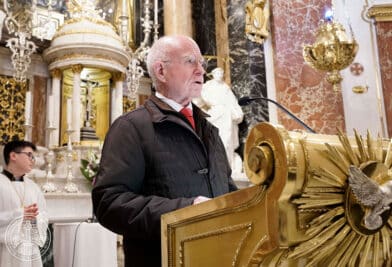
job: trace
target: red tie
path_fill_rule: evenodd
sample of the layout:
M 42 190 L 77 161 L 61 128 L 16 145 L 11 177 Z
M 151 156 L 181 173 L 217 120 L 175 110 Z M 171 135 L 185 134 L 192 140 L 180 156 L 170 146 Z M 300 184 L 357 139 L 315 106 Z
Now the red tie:
M 184 108 L 180 110 L 180 114 L 181 113 L 187 118 L 191 125 L 192 125 L 193 129 L 195 129 L 195 124 L 194 119 L 192 114 L 192 110 L 189 108 Z

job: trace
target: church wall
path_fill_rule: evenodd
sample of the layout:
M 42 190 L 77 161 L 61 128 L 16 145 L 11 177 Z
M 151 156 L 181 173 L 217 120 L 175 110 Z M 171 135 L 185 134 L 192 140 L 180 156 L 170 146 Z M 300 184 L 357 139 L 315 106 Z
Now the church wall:
M 265 44 L 259 44 L 249 41 L 245 35 L 245 6 L 249 0 L 221 0 L 227 4 L 228 40 L 216 40 L 214 1 L 202 0 L 192 0 L 192 9 L 194 36 L 204 55 L 216 56 L 218 42 L 228 42 L 231 62 L 230 74 L 231 86 L 234 93 L 238 98 L 242 96 L 260 96 L 269 97 L 284 105 L 318 133 L 335 134 L 337 128 L 351 128 L 359 123 L 351 118 L 355 116 L 355 109 L 349 112 L 343 110 L 351 103 L 345 103 L 344 94 L 333 92 L 331 85 L 326 81 L 324 73 L 313 69 L 305 63 L 302 54 L 303 45 L 313 43 L 315 39 L 315 32 L 326 8 L 331 6 L 331 0 L 316 1 L 312 0 L 291 1 L 279 0 L 272 0 L 268 1 L 271 14 L 269 20 L 270 35 L 267 41 L 271 44 L 273 61 L 266 66 L 265 53 Z M 35 54 L 28 74 L 30 90 L 33 90 L 33 121 L 32 140 L 44 146 L 45 126 L 45 98 L 49 76 L 46 65 L 40 56 Z M 392 133 L 391 69 L 391 42 L 390 38 L 392 26 L 390 22 L 376 23 L 377 42 L 380 59 L 383 93 L 389 137 Z M 245 115 L 244 121 L 240 126 L 240 139 L 242 143 L 245 141 L 248 131 L 255 124 L 262 121 L 271 121 L 271 113 L 266 102 L 258 101 L 243 108 Z M 12 76 L 13 70 L 10 59 L 9 49 L 0 47 L 0 74 Z M 304 128 L 278 109 L 277 122 L 290 130 Z M 272 70 L 274 77 L 274 95 L 270 94 L 272 88 L 267 88 L 267 80 L 272 78 L 265 75 Z M 366 102 L 375 92 L 371 92 L 367 95 L 354 96 Z M 211 59 L 208 71 L 212 70 L 216 65 L 216 59 Z M 360 43 L 360 50 L 365 45 Z M 348 80 L 345 76 L 343 84 Z M 372 110 L 377 108 L 372 104 Z M 370 82 L 372 77 L 368 76 Z M 360 116 L 359 121 L 364 117 Z
M 331 1 L 327 0 L 317 1 L 307 0 L 294 2 L 283 0 L 274 0 L 270 2 L 271 6 L 271 22 L 272 42 L 274 50 L 275 84 L 276 82 L 276 100 L 285 106 L 295 114 L 318 133 L 331 134 L 336 134 L 336 127 L 344 129 L 345 127 L 342 98 L 341 93 L 334 93 L 331 86 L 325 79 L 325 74 L 315 70 L 305 64 L 302 54 L 303 44 L 313 44 L 315 37 L 315 32 L 318 26 L 318 22 L 324 16 L 325 7 L 331 6 Z M 303 129 L 295 121 L 278 110 L 278 119 L 279 123 L 289 130 L 298 129 Z
M 378 47 L 379 55 L 379 60 L 381 72 L 382 87 L 384 98 L 384 103 L 386 114 L 388 135 L 392 137 L 392 22 L 376 22 L 376 31 Z
M 348 37 L 352 34 L 358 45 L 358 49 L 352 64 L 340 72 L 343 78 L 341 85 L 342 87 L 341 94 L 343 98 L 346 133 L 349 135 L 354 135 L 354 129 L 363 136 L 369 131 L 373 136 L 379 135 L 383 137 L 388 137 L 382 87 L 380 68 L 380 62 L 378 56 L 379 45 L 376 34 L 377 16 L 372 11 L 375 7 L 375 1 L 359 0 L 348 0 L 344 1 L 335 1 L 335 19 L 344 26 Z M 352 32 L 350 29 L 351 24 Z

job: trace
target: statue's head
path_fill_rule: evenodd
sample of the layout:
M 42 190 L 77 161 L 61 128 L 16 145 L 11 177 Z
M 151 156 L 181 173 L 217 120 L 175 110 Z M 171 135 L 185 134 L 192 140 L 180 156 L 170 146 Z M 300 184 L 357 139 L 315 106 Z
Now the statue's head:
M 223 79 L 223 75 L 224 73 L 223 69 L 218 67 L 218 68 L 213 69 L 211 72 L 212 75 L 214 79 L 218 80 L 222 80 Z

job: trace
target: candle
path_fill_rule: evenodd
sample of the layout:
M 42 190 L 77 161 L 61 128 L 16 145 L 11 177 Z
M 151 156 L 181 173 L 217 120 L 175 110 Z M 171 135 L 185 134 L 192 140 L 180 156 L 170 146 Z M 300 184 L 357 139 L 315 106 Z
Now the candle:
M 48 115 L 48 119 L 49 127 L 52 127 L 53 125 L 54 108 L 54 97 L 53 95 L 49 95 L 48 102 L 48 109 L 47 113 Z
M 122 15 L 123 17 L 127 17 L 128 16 L 127 7 L 127 0 L 122 0 Z
M 157 25 L 158 23 L 158 0 L 154 0 L 154 25 Z
M 30 116 L 31 110 L 31 92 L 29 91 L 26 92 L 25 107 L 25 122 L 26 124 L 30 124 L 30 122 L 31 114 Z
M 72 100 L 73 99 L 69 98 L 67 100 L 67 123 L 68 129 L 71 129 L 72 117 Z

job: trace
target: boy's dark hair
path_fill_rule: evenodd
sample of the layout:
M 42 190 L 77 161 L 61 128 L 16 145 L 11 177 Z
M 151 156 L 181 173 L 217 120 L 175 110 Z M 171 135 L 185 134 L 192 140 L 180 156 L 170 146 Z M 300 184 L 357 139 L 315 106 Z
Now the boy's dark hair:
M 13 140 L 13 141 L 8 142 L 4 147 L 3 154 L 6 166 L 7 165 L 9 164 L 10 157 L 10 153 L 13 152 L 19 152 L 26 147 L 29 147 L 33 149 L 33 151 L 36 151 L 36 146 L 32 143 L 28 141 Z

